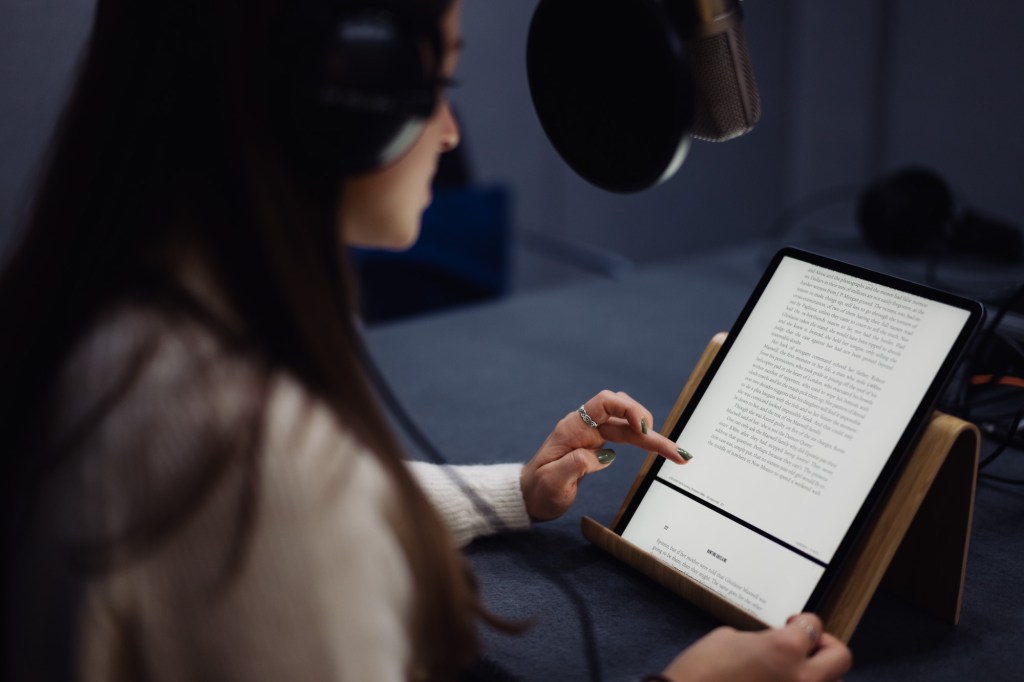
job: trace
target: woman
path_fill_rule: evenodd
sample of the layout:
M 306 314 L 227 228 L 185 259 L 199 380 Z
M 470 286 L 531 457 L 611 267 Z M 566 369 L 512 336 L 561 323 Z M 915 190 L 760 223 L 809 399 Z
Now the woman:
M 673 443 L 649 430 L 652 415 L 623 393 L 603 392 L 564 418 L 528 464 L 477 468 L 455 481 L 434 467 L 408 465 L 375 402 L 363 368 L 343 244 L 401 249 L 415 240 L 439 154 L 458 144 L 458 129 L 440 92 L 460 54 L 459 1 L 179 0 L 173 3 L 99 0 L 92 39 L 39 186 L 27 232 L 0 280 L 2 408 L 8 428 L 3 459 L 5 548 L 17 558 L 6 570 L 4 649 L 11 679 L 397 680 L 454 678 L 477 654 L 477 623 L 508 627 L 485 610 L 457 544 L 500 527 L 518 528 L 565 513 L 583 476 L 609 464 L 605 440 L 623 441 L 681 462 Z M 756 635 L 719 629 L 679 656 L 664 672 L 666 680 L 832 678 L 848 667 L 848 652 L 808 613 L 785 628 Z M 390 62 L 373 51 L 397 35 L 413 53 L 430 92 L 376 91 L 377 83 L 351 81 L 350 66 L 370 54 L 368 73 Z

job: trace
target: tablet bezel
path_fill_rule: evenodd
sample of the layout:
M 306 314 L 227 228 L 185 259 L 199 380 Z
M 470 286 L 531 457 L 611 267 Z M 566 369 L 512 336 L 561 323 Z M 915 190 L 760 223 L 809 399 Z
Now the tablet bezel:
M 819 609 L 880 506 L 886 494 L 928 422 L 929 415 L 984 318 L 984 307 L 976 301 L 932 287 L 792 247 L 786 247 L 777 252 L 744 305 L 730 332 L 679 416 L 666 432 L 671 440 L 676 441 L 710 385 L 779 266 L 787 257 L 960 309 L 968 313 L 968 317 L 884 464 L 803 608 L 812 611 Z M 664 460 L 656 457 L 624 506 L 613 530 L 621 536 L 659 473 Z M 697 503 L 705 505 L 686 493 L 680 493 Z M 742 609 L 741 605 L 729 602 Z

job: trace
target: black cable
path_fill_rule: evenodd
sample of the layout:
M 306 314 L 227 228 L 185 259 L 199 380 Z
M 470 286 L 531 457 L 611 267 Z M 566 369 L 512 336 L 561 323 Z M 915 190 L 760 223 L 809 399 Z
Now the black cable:
M 817 212 L 843 203 L 850 202 L 856 199 L 861 188 L 854 185 L 840 185 L 820 189 L 813 192 L 802 199 L 786 207 L 773 221 L 769 227 L 766 236 L 770 239 L 782 239 L 788 234 L 803 220 Z
M 972 341 L 971 346 L 961 364 L 959 383 L 949 394 L 954 396 L 949 412 L 968 421 L 972 421 L 972 408 L 979 406 L 969 394 L 971 388 L 970 377 L 979 374 L 991 374 L 990 368 L 978 366 L 988 359 L 994 340 L 1001 337 L 999 326 L 1010 310 L 1015 308 L 1024 295 L 1024 283 L 1018 284 L 1014 292 L 1004 300 L 976 338 Z M 1019 348 L 1018 344 L 1011 344 L 1011 348 Z
M 357 349 L 364 367 L 387 410 L 418 449 L 440 468 L 470 501 L 480 514 L 488 519 L 495 531 L 500 532 L 511 530 L 495 510 L 472 489 L 461 474 L 451 466 L 440 451 L 412 418 L 394 392 L 366 346 L 365 340 L 360 337 L 357 342 Z M 522 537 L 510 532 L 505 540 L 527 566 L 543 576 L 565 596 L 576 611 L 584 643 L 584 655 L 592 682 L 602 682 L 601 665 L 593 619 L 583 597 L 565 577 L 526 552 L 527 546 Z
M 1016 414 L 1020 411 L 1020 408 L 1013 408 L 1005 411 L 985 414 L 983 424 L 991 425 L 995 422 L 1013 419 Z M 976 406 L 983 403 L 981 400 L 975 400 L 972 404 Z M 1005 396 L 999 396 L 999 400 L 1005 400 Z
M 779 244 L 791 234 L 799 223 L 815 213 L 838 205 L 856 200 L 861 187 L 852 185 L 841 185 L 817 190 L 783 209 L 769 225 L 765 234 L 767 245 L 766 249 L 771 253 L 763 253 L 761 259 L 766 262 L 770 259 Z
M 588 244 L 583 244 L 567 238 L 553 234 L 546 230 L 524 227 L 519 230 L 520 245 L 525 249 L 562 265 L 572 266 L 582 271 L 614 279 L 620 278 L 635 269 L 635 264 L 622 254 Z
M 1017 431 L 1024 416 L 1024 408 L 1017 410 L 1011 424 L 1004 435 L 1002 441 L 987 455 L 979 463 L 979 470 L 983 469 L 1001 456 L 1013 442 L 1013 438 Z
M 412 440 L 415 446 L 435 464 L 441 467 L 444 472 L 468 498 L 480 514 L 486 518 L 496 532 L 505 532 L 510 530 L 494 509 L 473 490 L 459 472 L 451 467 L 439 450 L 419 427 L 404 408 L 388 383 L 366 347 L 364 341 L 360 340 L 359 352 L 363 365 L 382 401 L 403 432 Z
M 985 344 L 978 350 L 987 352 L 999 326 L 1005 317 L 1024 297 L 1024 284 L 1020 284 L 1011 296 L 1007 300 L 1004 304 L 999 307 L 988 328 L 988 337 Z

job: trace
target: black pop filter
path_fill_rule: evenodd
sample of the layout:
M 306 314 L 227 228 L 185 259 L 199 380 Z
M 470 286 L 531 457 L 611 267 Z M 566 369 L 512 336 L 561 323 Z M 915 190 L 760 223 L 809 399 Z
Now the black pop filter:
M 688 152 L 695 105 L 694 87 L 687 62 L 687 52 L 660 3 L 653 0 L 542 0 L 532 18 L 527 47 L 527 73 L 534 106 L 549 140 L 569 166 L 589 183 L 613 192 L 633 192 L 648 188 L 671 176 Z

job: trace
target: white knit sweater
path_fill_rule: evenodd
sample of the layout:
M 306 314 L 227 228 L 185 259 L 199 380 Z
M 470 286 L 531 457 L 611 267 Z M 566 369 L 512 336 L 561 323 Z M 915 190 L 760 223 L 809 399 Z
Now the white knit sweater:
M 20 556 L 13 584 L 18 679 L 127 680 L 374 680 L 402 680 L 411 661 L 407 622 L 411 601 L 411 569 L 387 521 L 395 493 L 377 462 L 313 397 L 288 376 L 262 377 L 256 365 L 219 347 L 212 336 L 196 325 L 174 325 L 151 311 L 134 309 L 109 318 L 78 348 L 65 373 L 56 434 L 73 434 L 75 423 L 99 403 L 131 354 L 156 341 L 141 379 L 60 467 L 46 479 L 27 550 Z M 269 378 L 271 394 L 259 459 L 258 511 L 241 571 L 225 591 L 216 589 L 237 525 L 245 468 L 233 462 L 183 525 L 152 551 L 106 572 L 84 573 L 67 556 L 68 549 L 131 527 L 148 502 L 188 488 L 190 474 L 206 463 L 200 445 L 240 413 L 255 382 Z M 500 526 L 522 528 L 529 524 L 519 487 L 520 464 L 454 468 L 456 475 L 432 465 L 417 463 L 410 466 L 461 545 Z M 490 505 L 500 522 L 479 513 L 474 496 Z M 205 362 L 205 380 L 185 370 Z

